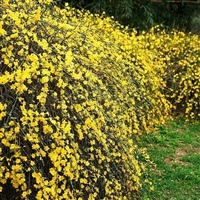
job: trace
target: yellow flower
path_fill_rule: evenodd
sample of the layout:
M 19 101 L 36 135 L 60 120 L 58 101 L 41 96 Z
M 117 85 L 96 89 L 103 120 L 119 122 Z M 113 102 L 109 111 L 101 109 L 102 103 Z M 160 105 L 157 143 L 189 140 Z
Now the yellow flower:
M 49 46 L 47 41 L 44 39 L 40 40 L 42 41 L 38 40 L 37 41 L 38 45 L 42 47 L 43 49 L 44 50 L 48 50 L 48 46 Z
M 20 128 L 19 127 L 15 127 L 14 131 L 17 135 L 20 131 Z
M 54 152 L 50 152 L 49 155 L 50 158 L 53 163 L 56 162 L 56 161 L 58 157 L 58 155 Z
M 14 126 L 15 124 L 15 122 L 14 121 L 10 121 L 8 125 L 10 126 Z
M 33 21 L 35 22 L 39 20 L 40 20 L 41 12 L 41 8 L 39 6 L 38 8 L 35 15 L 34 16 Z
M 39 150 L 42 157 L 45 157 L 46 156 L 46 152 L 41 149 Z
M 154 187 L 152 185 L 150 188 L 150 191 L 154 191 Z
M 22 166 L 18 164 L 12 166 L 12 170 L 17 172 L 22 170 Z
M 32 149 L 39 149 L 41 147 L 37 144 L 33 144 L 32 147 Z
M 8 147 L 11 145 L 9 141 L 8 140 L 4 138 L 4 139 L 1 140 L 1 143 Z
M 41 83 L 43 84 L 47 83 L 49 81 L 49 77 L 48 76 L 44 76 L 43 78 L 42 76 Z
M 2 20 L 0 23 L 0 35 L 5 36 L 7 33 L 7 31 L 2 28 L 3 22 Z
M 65 64 L 68 65 L 72 62 L 73 58 L 73 55 L 71 49 L 70 50 L 69 49 L 65 55 Z
M 50 168 L 49 172 L 50 172 L 52 176 L 55 176 L 57 173 L 54 168 Z
M 2 110 L 6 109 L 7 106 L 5 106 L 7 105 L 0 102 L 0 111 L 4 111 Z

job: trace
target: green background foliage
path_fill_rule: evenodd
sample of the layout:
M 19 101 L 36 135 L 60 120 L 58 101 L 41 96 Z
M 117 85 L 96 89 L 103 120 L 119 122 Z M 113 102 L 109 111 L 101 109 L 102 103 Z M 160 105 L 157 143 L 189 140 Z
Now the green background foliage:
M 170 29 L 175 28 L 181 30 L 187 31 L 188 32 L 192 30 L 192 21 L 195 16 L 199 14 L 200 8 L 199 4 L 195 3 L 187 3 L 187 1 L 171 2 L 164 0 L 160 2 L 153 2 L 145 0 L 141 1 L 137 0 L 100 0 L 96 1 L 92 0 L 88 1 L 82 0 L 77 1 L 71 0 L 55 0 L 61 7 L 66 1 L 72 6 L 81 9 L 83 8 L 89 10 L 93 13 L 100 13 L 105 12 L 107 16 L 114 16 L 115 20 L 119 21 L 122 25 L 127 25 L 138 30 L 139 32 L 143 30 L 147 30 L 156 25 L 161 24 Z

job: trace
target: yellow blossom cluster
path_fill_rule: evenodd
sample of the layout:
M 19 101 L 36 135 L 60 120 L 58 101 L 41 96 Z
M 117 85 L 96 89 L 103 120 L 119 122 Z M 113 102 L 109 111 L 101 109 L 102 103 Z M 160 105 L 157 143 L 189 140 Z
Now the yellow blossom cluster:
M 173 107 L 172 111 L 175 115 L 180 114 L 185 116 L 187 120 L 200 118 L 200 40 L 198 35 L 193 35 L 190 33 L 188 34 L 174 30 L 167 32 L 164 30 L 159 30 L 163 27 L 155 27 L 147 34 L 143 34 L 145 35 L 143 39 L 148 43 L 148 48 L 155 52 L 158 58 L 163 64 L 162 71 L 156 67 L 160 72 L 160 76 L 163 77 L 163 81 L 165 82 L 166 86 L 163 91 L 167 99 L 172 103 Z
M 52 4 L 52 0 L 39 1 L 29 0 L 0 0 L 0 145 L 0 190 L 3 199 L 10 199 L 14 196 L 19 199 L 52 199 L 56 200 L 65 199 L 85 200 L 104 199 L 129 199 L 137 196 L 142 184 L 141 177 L 149 158 L 144 149 L 138 149 L 134 138 L 144 132 L 150 131 L 153 126 L 164 122 L 169 116 L 172 105 L 166 97 L 165 92 L 169 84 L 166 73 L 168 69 L 166 63 L 169 55 L 173 61 L 173 54 L 165 55 L 165 45 L 171 44 L 169 53 L 174 43 L 167 43 L 167 37 L 170 41 L 177 40 L 167 33 L 156 35 L 156 33 L 148 33 L 138 36 L 136 32 L 128 32 L 126 28 L 109 18 L 70 8 L 67 4 L 64 9 L 60 9 Z
M 0 34 L 0 56 L 1 60 L 0 73 L 0 95 L 1 100 L 0 107 L 1 112 L 0 131 L 1 151 L 0 182 L 0 188 L 2 195 L 5 199 L 10 199 L 14 196 L 23 199 L 90 199 L 128 199 L 132 196 L 136 196 L 142 185 L 140 178 L 145 167 L 143 162 L 137 161 L 140 154 L 145 156 L 144 152 L 140 151 L 132 138 L 146 130 L 159 119 L 164 122 L 164 116 L 160 111 L 163 107 L 163 113 L 168 113 L 168 101 L 161 100 L 162 94 L 156 88 L 160 88 L 159 79 L 151 80 L 156 76 L 150 69 L 153 64 L 153 55 L 137 42 L 136 33 L 129 35 L 125 29 L 111 19 L 66 7 L 62 10 L 52 5 L 50 1 L 38 2 L 30 0 L 1 1 L 0 8 L 1 19 Z M 148 155 L 144 158 L 148 161 Z M 148 90 L 144 88 L 148 85 Z

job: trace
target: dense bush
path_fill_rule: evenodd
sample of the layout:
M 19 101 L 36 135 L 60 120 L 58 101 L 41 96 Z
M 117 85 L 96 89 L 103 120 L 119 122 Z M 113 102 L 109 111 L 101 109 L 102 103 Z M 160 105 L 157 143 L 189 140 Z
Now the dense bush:
M 172 103 L 177 112 L 180 108 L 189 117 L 199 117 L 199 41 L 198 37 L 179 32 L 167 33 L 154 30 L 137 36 L 136 32 L 128 33 L 127 28 L 120 25 L 109 18 L 70 8 L 67 6 L 62 10 L 49 4 L 52 0 L 36 2 L 31 0 L 7 1 L 0 2 L 0 101 L 0 161 L 0 181 L 1 199 L 123 199 L 136 198 L 139 190 L 148 180 L 142 181 L 141 176 L 145 169 L 145 165 L 149 158 L 143 149 L 138 149 L 134 139 L 144 132 L 148 132 L 157 124 L 163 123 L 169 116 Z
M 136 33 L 128 34 L 125 28 L 110 19 L 71 9 L 67 5 L 63 11 L 49 4 L 52 0 L 36 2 L 31 0 L 7 1 L 0 2 L 1 21 L 0 26 L 0 54 L 1 58 L 0 73 L 0 145 L 1 158 L 0 176 L 1 199 L 123 199 L 128 199 L 132 196 L 136 197 L 138 192 L 142 185 L 140 178 L 148 158 L 143 149 L 139 149 L 133 140 L 133 136 L 149 130 L 154 124 L 163 122 L 168 115 L 170 105 L 161 92 L 164 83 L 156 71 L 152 70 L 154 65 L 162 66 L 157 59 L 157 55 L 147 49 L 141 38 L 136 38 Z
M 173 113 L 177 115 L 178 114 L 184 115 L 187 119 L 199 119 L 200 117 L 200 58 L 200 41 L 198 35 L 187 34 L 174 30 L 167 33 L 164 29 L 163 31 L 158 30 L 159 26 L 152 29 L 150 33 L 145 34 L 145 41 L 149 44 L 149 48 L 154 50 L 157 55 L 158 59 L 163 63 L 162 71 L 156 67 L 155 70 L 159 70 L 161 76 L 165 82 L 167 87 L 163 90 L 166 97 L 173 105 Z

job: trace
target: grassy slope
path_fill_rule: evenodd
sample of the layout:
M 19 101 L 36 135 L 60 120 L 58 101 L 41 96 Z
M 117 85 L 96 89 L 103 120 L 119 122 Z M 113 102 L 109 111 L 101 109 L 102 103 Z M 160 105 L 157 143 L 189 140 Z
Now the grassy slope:
M 148 152 L 150 155 L 152 160 L 156 166 L 150 168 L 148 174 L 152 181 L 154 187 L 154 191 L 150 192 L 150 190 L 146 188 L 144 189 L 142 199 L 159 200 L 167 199 L 188 200 L 200 200 L 200 123 L 195 123 L 191 124 L 185 123 L 181 120 L 177 120 L 168 123 L 165 127 L 159 127 L 158 133 L 154 133 L 150 135 L 143 136 L 140 145 L 143 147 L 147 147 Z

